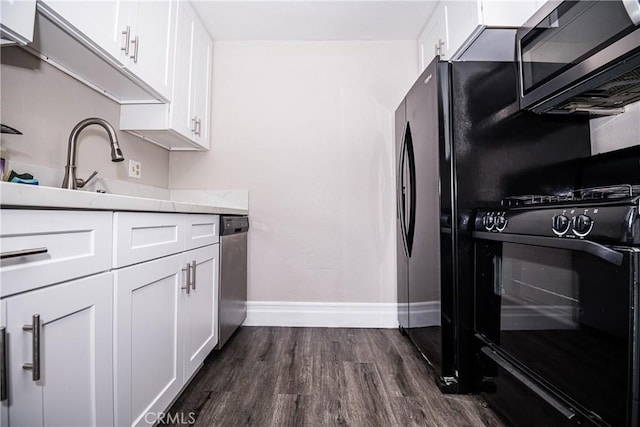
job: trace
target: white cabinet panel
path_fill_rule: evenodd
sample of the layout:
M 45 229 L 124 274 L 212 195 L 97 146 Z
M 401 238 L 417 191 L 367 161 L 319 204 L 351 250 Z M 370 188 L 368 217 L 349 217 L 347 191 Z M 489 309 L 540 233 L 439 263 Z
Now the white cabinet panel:
M 150 412 L 159 412 L 164 411 L 180 390 L 183 384 L 182 369 L 182 353 L 180 349 L 179 324 L 180 294 L 185 293 L 184 286 L 185 274 L 182 270 L 182 255 L 175 255 L 115 271 L 116 328 L 115 333 L 116 361 L 116 424 L 120 426 L 145 425 L 157 418 L 145 416 Z
M 9 43 L 14 43 L 25 44 L 29 43 L 33 40 L 36 4 L 36 0 L 7 1 L 3 0 L 0 4 L 0 32 L 2 44 Z
M 208 215 L 190 214 L 186 216 L 186 232 L 185 247 L 187 250 L 208 245 L 214 244 L 219 242 L 219 215 Z
M 114 227 L 115 231 L 114 244 L 114 267 L 121 267 L 184 251 L 184 242 L 185 220 L 184 215 L 179 214 L 115 212 L 114 217 Z
M 7 299 L 7 328 L 9 340 L 9 423 L 13 426 L 27 425 L 32 426 L 78 426 L 113 425 L 112 338 L 112 293 L 113 277 L 110 272 L 15 296 Z M 40 380 L 33 381 L 33 370 L 23 369 L 23 363 L 35 364 L 33 330 L 23 330 L 23 325 L 32 325 L 34 315 L 39 315 L 41 322 L 39 346 L 40 352 Z
M 217 331 L 217 295 L 219 256 L 219 245 L 213 245 L 184 253 L 187 264 L 195 261 L 195 278 L 192 283 L 192 288 L 189 293 L 183 295 L 184 308 L 182 318 L 182 335 L 184 339 L 184 377 L 186 382 L 203 362 L 206 357 L 214 348 L 218 342 Z
M 0 225 L 0 246 L 3 253 L 15 251 L 27 251 L 31 249 L 46 248 L 47 252 L 33 255 L 26 255 L 3 259 L 0 263 L 1 296 L 6 296 L 40 287 L 111 269 L 112 239 L 112 214 L 108 212 L 12 210 L 3 210 Z

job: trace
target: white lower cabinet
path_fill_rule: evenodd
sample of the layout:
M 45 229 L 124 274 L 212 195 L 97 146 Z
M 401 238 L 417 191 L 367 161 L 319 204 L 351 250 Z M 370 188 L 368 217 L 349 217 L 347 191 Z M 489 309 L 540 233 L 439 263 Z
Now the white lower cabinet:
M 12 210 L 4 209 L 0 223 L 0 242 L 3 258 L 0 264 L 0 339 L 1 395 L 0 404 L 0 427 L 37 426 L 114 426 L 153 425 L 174 400 L 218 342 L 217 323 L 219 248 L 218 215 L 202 214 Z
M 217 279 L 219 250 L 216 244 L 127 267 L 115 271 L 115 314 L 116 426 L 153 425 L 160 415 L 171 403 L 194 372 L 217 343 L 216 329 Z
M 8 372 L 5 379 L 8 384 L 8 399 L 3 404 L 3 422 L 13 426 L 105 426 L 114 425 L 113 408 L 112 295 L 113 273 L 103 273 L 3 299 L 3 310 L 6 322 Z

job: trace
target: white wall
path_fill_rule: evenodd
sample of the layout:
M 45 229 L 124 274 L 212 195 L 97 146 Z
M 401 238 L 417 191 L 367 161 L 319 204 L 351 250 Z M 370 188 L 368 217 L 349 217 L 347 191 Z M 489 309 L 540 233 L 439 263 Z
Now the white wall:
M 80 120 L 90 117 L 101 117 L 110 122 L 117 130 L 119 125 L 119 105 L 36 57 L 17 47 L 3 47 L 1 51 L 2 64 L 0 69 L 1 101 L 0 119 L 2 123 L 20 130 L 24 135 L 13 135 L 3 134 L 0 140 L 3 153 L 9 160 L 9 167 L 13 163 L 19 163 L 21 169 L 26 169 L 32 165 L 46 167 L 41 173 L 50 168 L 62 170 L 66 164 L 69 133 Z M 101 127 L 91 126 L 80 134 L 77 156 L 79 177 L 86 178 L 94 169 L 99 171 L 98 177 L 164 188 L 168 188 L 169 152 L 124 132 L 117 131 L 119 142 L 126 159 L 135 159 L 143 162 L 143 172 L 141 180 L 128 178 L 128 161 L 117 163 L 111 162 L 110 149 L 106 132 Z M 21 173 L 32 172 L 39 179 L 38 173 L 31 170 L 16 170 Z M 49 185 L 61 185 L 61 178 L 55 183 L 45 183 Z
M 590 122 L 592 153 L 597 154 L 640 144 L 640 102 L 636 102 L 624 108 L 625 112 L 616 116 L 593 119 Z
M 214 43 L 214 58 L 211 150 L 207 153 L 172 153 L 170 157 L 171 189 L 244 188 L 250 191 L 249 278 L 248 300 L 255 301 L 342 302 L 388 303 L 396 301 L 395 254 L 395 184 L 393 130 L 394 111 L 417 75 L 416 41 L 374 42 L 349 42 L 239 41 Z

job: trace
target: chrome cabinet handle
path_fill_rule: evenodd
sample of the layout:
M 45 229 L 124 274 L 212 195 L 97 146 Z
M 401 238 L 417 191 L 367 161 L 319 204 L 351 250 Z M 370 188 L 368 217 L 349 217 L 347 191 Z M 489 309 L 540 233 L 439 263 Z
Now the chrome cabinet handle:
M 139 42 L 139 38 L 137 35 L 132 42 L 131 40 L 131 44 L 135 46 L 133 46 L 134 49 L 133 54 L 129 57 L 134 60 L 134 63 L 137 63 L 138 59 Z
M 23 369 L 28 370 L 32 370 L 32 381 L 40 381 L 40 357 L 41 325 L 42 327 L 40 315 L 36 314 L 32 316 L 32 325 L 23 325 L 23 331 L 32 331 L 32 363 L 23 363 Z
M 182 271 L 186 271 L 186 282 L 185 286 L 180 288 L 186 290 L 186 294 L 190 294 L 191 281 L 192 271 L 192 265 L 188 263 L 186 267 L 182 269 Z
M 197 136 L 201 136 L 201 120 L 199 117 L 196 121 L 196 130 L 195 132 Z
M 1 326 L 0 331 L 0 401 L 4 401 L 8 399 L 7 379 L 7 375 L 6 338 L 6 328 Z
M 194 291 L 196 288 L 196 273 L 197 265 L 195 260 L 193 260 L 190 265 L 191 267 L 191 286 Z
M 191 131 L 195 133 L 196 133 L 197 125 L 197 117 L 195 116 L 191 119 L 192 123 L 192 126 Z
M 17 257 L 28 256 L 46 253 L 49 251 L 45 246 L 40 248 L 36 248 L 13 251 L 2 252 L 0 255 L 0 259 L 3 259 Z
M 435 52 L 436 56 L 442 56 L 443 54 L 443 48 L 445 44 L 443 40 L 442 42 L 442 39 L 438 39 L 438 41 L 435 45 Z
M 124 45 L 121 49 L 128 57 L 129 53 L 130 35 L 130 28 L 128 25 L 125 30 L 121 34 L 125 36 L 125 40 Z

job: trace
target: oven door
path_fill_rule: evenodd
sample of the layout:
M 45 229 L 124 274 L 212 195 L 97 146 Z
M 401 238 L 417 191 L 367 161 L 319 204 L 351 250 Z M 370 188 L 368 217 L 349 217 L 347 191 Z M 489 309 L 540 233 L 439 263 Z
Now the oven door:
M 541 237 L 475 232 L 476 265 L 475 302 L 475 328 L 480 345 L 479 357 L 492 359 L 501 369 L 481 373 L 484 381 L 504 369 L 533 387 L 528 387 L 554 406 L 568 419 L 588 418 L 597 425 L 637 426 L 638 377 L 637 340 L 633 338 L 638 326 L 637 298 L 639 254 L 637 249 L 608 247 L 584 240 Z

